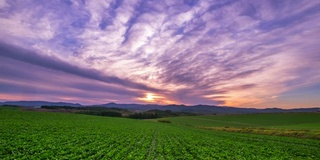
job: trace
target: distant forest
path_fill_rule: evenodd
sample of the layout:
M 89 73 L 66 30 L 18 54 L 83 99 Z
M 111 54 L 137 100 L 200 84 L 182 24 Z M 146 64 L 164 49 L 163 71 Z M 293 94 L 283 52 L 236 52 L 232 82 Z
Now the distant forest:
M 79 114 L 83 114 L 101 116 L 116 117 L 120 117 L 136 119 L 153 119 L 167 117 L 185 116 L 189 116 L 198 115 L 198 114 L 183 112 L 174 112 L 170 110 L 165 110 L 165 111 L 154 109 L 156 110 L 150 110 L 141 112 L 118 108 L 108 107 L 81 107 L 61 106 L 41 106 L 41 109 L 45 109 L 49 111 L 62 112 L 71 112 Z

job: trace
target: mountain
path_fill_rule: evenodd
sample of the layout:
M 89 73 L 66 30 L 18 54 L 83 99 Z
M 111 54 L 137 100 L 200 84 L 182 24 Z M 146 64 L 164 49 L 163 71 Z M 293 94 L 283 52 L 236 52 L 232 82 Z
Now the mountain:
M 97 105 L 94 106 L 105 107 L 121 108 L 124 109 L 137 111 L 158 110 L 170 110 L 176 112 L 186 112 L 204 114 L 234 114 L 255 113 L 271 113 L 290 112 L 320 112 L 320 108 L 305 108 L 291 109 L 269 108 L 264 109 L 248 108 L 244 108 L 232 107 L 224 106 L 202 105 L 187 106 L 183 105 L 167 105 L 145 104 L 124 104 L 109 103 L 105 104 Z
M 78 103 L 73 103 L 59 102 L 55 102 L 39 101 L 8 101 L 4 102 L 0 102 L 0 105 L 11 105 L 27 107 L 40 108 L 42 106 L 65 106 L 78 107 L 82 107 L 82 105 Z
M 82 107 L 99 107 L 118 108 L 125 109 L 133 111 L 139 111 L 139 112 L 151 110 L 163 110 L 161 111 L 170 110 L 176 112 L 183 112 L 203 114 L 235 114 L 256 113 L 270 113 L 293 112 L 320 112 L 320 108 L 301 108 L 291 109 L 269 108 L 264 109 L 248 108 L 242 108 L 225 106 L 203 105 L 185 106 L 187 105 L 168 105 L 146 104 L 121 104 L 111 103 L 95 105 L 86 106 L 76 103 L 55 102 L 37 101 L 10 101 L 6 102 L 0 102 L 0 105 L 13 105 L 27 107 L 31 107 L 38 108 L 42 106 L 59 106 Z

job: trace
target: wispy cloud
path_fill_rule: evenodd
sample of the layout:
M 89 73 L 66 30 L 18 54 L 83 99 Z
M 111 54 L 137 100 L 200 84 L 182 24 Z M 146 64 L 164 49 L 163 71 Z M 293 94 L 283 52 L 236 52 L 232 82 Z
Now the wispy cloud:
M 160 1 L 85 1 L 68 1 L 58 2 L 52 1 L 44 3 L 31 1 L 0 1 L 0 25 L 2 41 L 10 45 L 1 44 L 1 56 L 19 61 L 19 63 L 28 63 L 41 68 L 50 68 L 64 74 L 90 79 L 91 85 L 85 85 L 90 81 L 67 85 L 69 89 L 88 90 L 97 93 L 105 89 L 115 93 L 113 99 L 126 101 L 120 94 L 129 95 L 130 101 L 134 101 L 148 92 L 161 95 L 162 99 L 166 98 L 178 103 L 195 104 L 199 103 L 244 106 L 253 106 L 267 104 L 271 97 L 303 87 L 320 83 L 319 59 L 320 13 L 320 3 L 316 1 L 301 1 L 293 3 L 289 1 L 242 1 L 234 0 L 212 1 L 186 0 L 172 1 L 168 0 Z M 10 79 L 11 74 L 1 71 L 6 75 L 4 79 Z M 49 81 L 53 85 L 63 85 L 63 84 Z M 2 81 L 2 87 L 10 85 Z M 6 68 L 14 70 L 13 66 Z M 24 73 L 16 73 L 25 76 Z M 37 77 L 36 73 L 32 75 Z

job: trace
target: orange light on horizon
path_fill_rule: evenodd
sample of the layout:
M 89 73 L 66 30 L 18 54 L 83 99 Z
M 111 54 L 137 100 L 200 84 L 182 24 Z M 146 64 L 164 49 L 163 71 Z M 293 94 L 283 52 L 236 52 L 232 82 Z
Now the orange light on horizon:
M 147 94 L 146 92 L 144 97 L 137 98 L 138 100 L 149 103 L 153 103 L 166 104 L 176 104 L 176 102 L 172 100 L 170 100 L 163 96 L 156 94 L 148 92 Z
M 164 97 L 156 95 L 152 93 L 145 93 L 145 97 L 139 98 L 137 99 L 140 100 L 141 100 L 145 102 L 156 102 L 157 99 L 161 99 Z
M 147 101 L 151 101 L 151 102 L 155 100 L 155 96 L 151 93 L 147 93 L 145 99 Z
M 22 95 L 18 95 L 20 94 L 15 95 L 7 94 L 2 94 L 1 92 L 0 96 L 1 98 L 0 100 L 3 101 L 8 101 L 23 100 L 27 100 L 32 98 L 33 97 Z

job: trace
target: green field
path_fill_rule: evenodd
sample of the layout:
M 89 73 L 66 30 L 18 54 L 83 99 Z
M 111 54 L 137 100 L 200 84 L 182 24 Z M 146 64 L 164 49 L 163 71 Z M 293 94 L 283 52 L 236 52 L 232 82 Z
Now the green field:
M 303 138 L 316 139 L 320 140 L 320 113 L 273 113 L 271 114 L 249 114 L 227 115 L 201 116 L 178 117 L 164 118 L 162 120 L 167 120 L 177 124 L 191 126 L 198 128 L 212 130 L 216 130 L 233 132 L 246 133 L 259 134 L 272 135 L 294 137 L 299 138 Z
M 217 119 L 210 117 L 184 117 L 168 118 L 174 123 L 161 123 L 153 121 L 148 121 L 120 118 L 116 118 L 64 113 L 22 111 L 18 108 L 7 108 L 1 107 L 0 112 L 0 159 L 260 159 L 320 159 L 320 140 L 275 136 L 238 133 L 200 129 L 189 125 L 200 125 L 205 122 L 205 126 L 223 125 L 223 123 L 238 125 L 250 124 L 259 126 L 266 124 L 260 119 L 261 115 L 250 122 L 250 117 L 238 120 L 234 117 L 228 118 L 229 122 L 224 122 L 223 116 Z M 290 121 L 284 120 L 280 121 L 270 120 L 267 126 L 290 126 Z M 312 123 L 313 117 L 301 120 L 306 124 Z M 305 126 L 316 130 L 317 126 L 307 125 Z M 296 128 L 302 127 L 297 123 Z M 318 119 L 316 115 L 313 119 Z
M 316 130 L 320 130 L 320 113 L 274 113 L 272 114 L 250 114 L 228 115 L 204 116 L 181 117 L 165 118 L 173 122 L 181 124 L 187 124 L 195 126 L 223 127 L 227 126 L 230 127 L 253 127 L 276 128 L 299 129 Z

